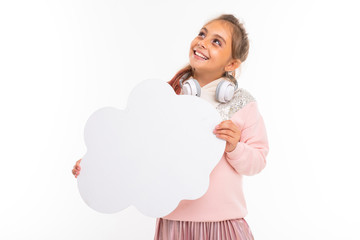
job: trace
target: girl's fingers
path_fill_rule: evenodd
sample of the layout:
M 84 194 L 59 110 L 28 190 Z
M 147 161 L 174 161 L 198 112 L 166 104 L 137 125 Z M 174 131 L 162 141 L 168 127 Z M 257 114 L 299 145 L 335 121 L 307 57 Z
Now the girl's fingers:
M 221 138 L 225 140 L 231 142 L 229 141 L 234 141 L 235 139 L 233 136 L 225 134 L 218 133 L 217 135 L 216 133 L 216 137 Z
M 235 124 L 231 123 L 224 123 L 222 124 L 216 128 L 214 129 L 219 130 L 229 130 L 233 132 L 233 133 L 237 133 L 238 132 L 238 128 Z
M 213 132 L 217 135 L 219 134 L 226 135 L 232 138 L 235 138 L 235 133 L 233 131 L 225 129 L 221 129 L 223 130 L 216 130 Z
M 77 177 L 80 173 L 81 168 L 80 163 L 82 159 L 78 159 L 80 160 L 76 161 L 76 164 L 73 166 L 72 173 L 75 177 L 76 179 Z
M 80 163 L 81 159 L 77 161 L 74 167 L 80 168 Z
M 72 170 L 73 174 L 80 172 L 81 168 L 80 166 L 74 166 L 74 168 Z
M 78 171 L 73 171 L 73 174 L 76 178 L 80 173 Z
M 235 139 L 236 138 L 236 134 L 230 130 L 216 130 L 213 132 L 217 137 L 226 136 L 231 139 Z

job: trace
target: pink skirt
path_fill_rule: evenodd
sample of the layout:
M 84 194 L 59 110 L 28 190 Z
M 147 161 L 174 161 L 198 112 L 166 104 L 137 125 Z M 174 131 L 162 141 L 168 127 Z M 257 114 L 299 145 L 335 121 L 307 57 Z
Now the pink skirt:
M 215 222 L 202 222 L 182 221 L 178 221 L 160 218 L 157 218 L 156 223 L 156 227 L 154 240 L 254 240 L 253 235 L 247 223 L 244 218 L 233 219 Z

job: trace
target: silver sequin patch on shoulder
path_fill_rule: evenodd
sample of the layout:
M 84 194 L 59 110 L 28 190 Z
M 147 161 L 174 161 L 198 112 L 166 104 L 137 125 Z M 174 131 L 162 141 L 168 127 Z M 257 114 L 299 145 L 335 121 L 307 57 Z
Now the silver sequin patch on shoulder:
M 233 97 L 229 102 L 225 103 L 220 103 L 216 108 L 220 114 L 222 121 L 229 120 L 233 115 L 235 113 L 239 110 L 246 106 L 247 104 L 256 100 L 248 91 L 242 88 L 238 88 L 235 92 Z

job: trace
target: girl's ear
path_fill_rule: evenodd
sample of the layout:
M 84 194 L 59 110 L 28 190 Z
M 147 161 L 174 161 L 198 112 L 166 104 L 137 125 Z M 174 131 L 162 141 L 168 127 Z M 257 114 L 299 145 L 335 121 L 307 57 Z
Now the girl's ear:
M 233 71 L 239 67 L 241 63 L 240 59 L 232 59 L 225 67 L 225 71 Z

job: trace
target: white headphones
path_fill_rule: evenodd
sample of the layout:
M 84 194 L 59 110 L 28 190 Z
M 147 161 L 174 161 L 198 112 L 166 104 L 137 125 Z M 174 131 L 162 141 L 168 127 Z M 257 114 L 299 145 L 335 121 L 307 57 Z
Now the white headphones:
M 217 85 L 216 90 L 215 97 L 218 102 L 225 103 L 229 101 L 233 98 L 234 94 L 234 93 L 238 87 L 237 79 L 232 76 L 232 75 L 227 73 L 226 76 L 235 80 L 235 85 L 233 82 L 225 80 L 221 80 Z M 184 79 L 188 78 L 191 73 L 189 72 L 188 72 L 181 77 L 180 82 L 180 86 L 182 90 L 185 95 L 192 95 L 200 97 L 201 95 L 201 89 L 200 85 L 197 80 L 192 78 L 187 80 L 183 83 Z

